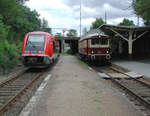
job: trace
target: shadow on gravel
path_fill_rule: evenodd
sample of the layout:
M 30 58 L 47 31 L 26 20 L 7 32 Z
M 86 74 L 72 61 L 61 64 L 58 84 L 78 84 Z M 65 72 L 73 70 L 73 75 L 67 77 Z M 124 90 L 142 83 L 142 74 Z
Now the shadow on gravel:
M 34 67 L 27 69 L 27 72 L 31 72 L 35 73 L 42 72 L 46 72 L 52 69 L 54 65 L 55 66 L 56 65 L 59 59 L 59 57 L 55 62 L 46 67 Z
M 107 66 L 111 66 L 111 62 L 106 62 L 100 61 L 102 62 L 98 61 L 83 61 L 86 63 L 90 66 L 101 67 Z

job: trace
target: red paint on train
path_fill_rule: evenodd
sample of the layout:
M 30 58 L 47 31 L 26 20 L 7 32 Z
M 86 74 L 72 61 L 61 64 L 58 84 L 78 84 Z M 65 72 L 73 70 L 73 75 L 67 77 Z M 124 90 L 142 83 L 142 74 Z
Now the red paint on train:
M 22 53 L 23 63 L 25 66 L 47 66 L 53 62 L 54 62 L 54 61 L 58 56 L 58 42 L 53 36 L 46 32 L 30 32 L 26 34 L 24 38 L 22 49 Z

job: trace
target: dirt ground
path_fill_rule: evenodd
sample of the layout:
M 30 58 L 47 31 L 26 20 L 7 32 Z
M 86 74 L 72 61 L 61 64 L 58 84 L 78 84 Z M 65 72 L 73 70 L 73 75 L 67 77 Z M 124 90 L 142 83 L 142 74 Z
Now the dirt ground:
M 101 79 L 96 73 L 96 72 L 90 70 L 85 66 L 82 65 L 78 59 L 74 56 L 61 56 L 60 59 L 56 65 L 51 72 L 50 72 L 52 76 L 50 80 L 48 82 L 41 96 L 39 101 L 35 101 L 37 102 L 35 107 L 34 107 L 30 113 L 30 116 L 142 116 L 142 114 L 133 107 L 123 95 L 116 90 L 111 87 L 106 81 L 106 80 Z

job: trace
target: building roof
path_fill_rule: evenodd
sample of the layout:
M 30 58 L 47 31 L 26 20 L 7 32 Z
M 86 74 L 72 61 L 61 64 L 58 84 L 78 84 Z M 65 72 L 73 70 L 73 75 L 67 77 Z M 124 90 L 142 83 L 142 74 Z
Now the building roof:
M 54 37 L 58 40 L 79 40 L 81 38 L 79 37 Z
M 111 29 L 115 30 L 119 32 L 127 32 L 132 31 L 141 32 L 146 31 L 150 31 L 150 26 L 127 26 L 113 25 L 105 24 L 101 26 L 98 28 L 104 32 L 104 33 L 109 35 L 110 36 L 114 35 L 114 34 Z

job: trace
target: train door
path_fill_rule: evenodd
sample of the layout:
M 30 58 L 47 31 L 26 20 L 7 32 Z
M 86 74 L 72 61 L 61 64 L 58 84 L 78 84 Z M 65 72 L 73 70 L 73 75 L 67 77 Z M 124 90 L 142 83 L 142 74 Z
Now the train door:
M 56 45 L 54 40 L 53 42 L 53 53 L 57 52 L 56 51 Z
M 87 49 L 86 47 L 87 51 L 87 57 L 88 55 L 88 48 L 89 50 L 88 44 L 88 40 L 87 38 L 86 43 Z

